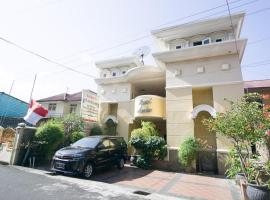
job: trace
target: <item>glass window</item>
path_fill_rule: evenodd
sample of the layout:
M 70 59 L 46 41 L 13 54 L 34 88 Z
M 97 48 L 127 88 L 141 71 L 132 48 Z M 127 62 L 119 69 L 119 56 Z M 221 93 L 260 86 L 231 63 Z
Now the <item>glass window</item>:
M 112 75 L 115 76 L 116 76 L 116 72 L 113 72 Z
M 103 74 L 103 77 L 106 78 L 107 74 Z
M 77 104 L 71 104 L 70 107 L 70 113 L 76 113 Z
M 48 110 L 51 111 L 55 111 L 56 109 L 56 103 L 50 103 L 48 107 Z
M 222 42 L 222 39 L 216 39 L 216 42 Z
M 179 49 L 183 48 L 182 47 L 181 45 L 178 45 L 174 48 Z
M 126 72 L 127 71 L 122 71 L 122 74 L 125 74 Z
M 210 39 L 209 38 L 204 40 L 203 39 L 203 44 L 209 44 L 210 43 Z
M 103 148 L 109 148 L 110 146 L 110 140 L 106 139 L 104 140 L 103 141 L 101 145 Z
M 202 45 L 202 41 L 195 41 L 194 43 L 193 41 L 193 46 L 195 46 Z
M 95 148 L 100 141 L 100 139 L 99 138 L 91 137 L 86 137 L 88 138 L 84 138 L 79 140 L 73 144 L 71 145 L 74 147 L 78 147 L 91 148 Z

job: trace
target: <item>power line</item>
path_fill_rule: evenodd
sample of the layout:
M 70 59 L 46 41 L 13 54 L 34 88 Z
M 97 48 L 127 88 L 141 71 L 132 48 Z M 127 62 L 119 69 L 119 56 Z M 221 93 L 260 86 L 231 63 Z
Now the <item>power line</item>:
M 246 16 L 248 16 L 256 14 L 270 10 L 270 6 L 269 8 L 266 8 L 262 9 L 249 13 L 246 14 Z M 266 37 L 268 38 L 262 38 L 264 39 L 257 40 L 253 42 L 248 43 L 247 45 L 252 45 L 263 41 L 268 40 L 270 39 L 270 37 Z M 220 13 L 215 13 L 211 15 L 206 16 L 208 17 L 202 18 L 200 19 L 207 19 L 212 16 L 215 15 L 219 14 Z M 170 36 L 175 36 L 178 34 L 169 34 L 171 35 L 167 35 Z M 222 12 L 226 12 L 229 10 L 225 10 Z M 232 7 L 234 8 L 231 8 L 231 10 L 235 8 L 237 7 Z M 240 6 L 236 6 L 238 7 Z
M 73 68 L 43 56 L 39 54 L 29 50 L 21 46 L 2 37 L 0 37 L 0 40 L 2 40 L 20 49 L 36 56 L 46 61 L 59 66 L 66 69 L 80 74 L 88 77 L 95 78 L 97 78 L 93 76 L 88 74 L 77 70 Z M 102 53 L 121 46 L 140 40 L 145 38 L 148 37 L 153 36 L 150 34 L 148 34 L 141 37 L 122 43 L 119 44 L 105 49 L 96 51 L 91 54 L 92 55 Z M 173 21 L 178 21 L 207 12 L 224 6 L 226 4 L 222 4 L 222 5 L 209 9 L 202 11 L 196 13 L 182 18 L 179 18 Z M 253 0 L 255 1 L 247 2 L 244 4 L 231 8 L 232 9 L 233 9 L 252 3 L 259 1 L 260 0 Z M 258 10 L 249 14 L 250 15 L 265 11 L 270 9 L 270 8 L 263 8 L 265 9 Z M 242 1 L 243 0 L 236 0 L 238 1 L 230 2 L 232 3 L 230 4 L 235 3 Z M 172 21 L 162 24 L 164 25 L 170 23 L 172 23 Z M 219 12 L 217 13 L 214 14 L 214 15 L 219 14 L 221 13 Z M 209 15 L 212 16 L 214 16 L 213 15 Z
M 245 65 L 242 66 L 247 66 L 260 64 L 264 64 L 266 62 L 270 62 L 270 59 L 265 59 L 267 60 L 256 61 L 258 62 L 249 63 Z
M 0 41 L 1 40 L 5 42 L 22 50 L 26 52 L 42 59 L 48 62 L 59 66 L 66 69 L 77 73 L 91 78 L 97 78 L 93 76 L 88 74 L 74 69 L 68 66 L 57 62 L 53 60 L 39 54 L 33 51 L 27 49 L 13 42 L 2 37 L 0 37 Z
M 267 38 L 263 38 L 252 42 L 248 42 L 247 46 L 248 45 L 252 45 L 265 41 L 270 39 L 270 37 L 265 37 Z
M 227 5 L 229 15 L 230 19 L 231 26 L 234 38 L 234 42 L 237 54 L 238 61 L 239 65 L 241 62 L 239 56 L 239 52 L 237 44 L 236 35 L 235 29 L 233 25 L 232 17 L 229 2 L 228 4 L 228 0 L 225 0 Z
M 257 10 L 253 12 L 247 13 L 246 16 L 249 16 L 257 14 L 263 12 L 270 10 L 270 7 L 266 8 L 265 8 Z M 255 41 L 247 44 L 248 45 L 252 45 L 266 40 L 270 39 L 270 37 L 266 37 L 268 38 L 265 38 L 258 40 Z M 242 4 L 238 6 L 231 8 L 230 10 L 240 7 L 244 5 L 248 5 L 246 4 L 251 3 L 258 1 L 259 0 L 255 0 L 255 1 L 248 2 L 244 4 Z M 207 16 L 204 18 L 200 18 L 203 19 L 207 19 L 212 16 L 215 15 L 220 14 L 220 11 L 219 13 L 215 13 Z M 173 36 L 178 34 L 171 34 L 168 36 Z M 228 10 L 224 10 L 221 12 L 228 12 Z M 236 36 L 235 39 L 236 41 Z M 236 45 L 237 47 L 237 44 Z M 237 49 L 238 51 L 238 48 Z
M 270 63 L 269 61 L 268 63 L 264 63 L 255 65 L 247 65 L 241 66 L 244 68 L 253 68 L 263 66 L 269 65 Z
M 165 25 L 171 24 L 175 22 L 180 21 L 205 13 L 212 11 L 219 8 L 224 7 L 227 5 L 225 4 L 221 4 L 221 5 L 208 9 L 200 11 L 196 13 L 183 17 L 179 18 L 169 21 L 157 26 L 150 28 L 151 29 L 155 29 Z M 96 51 L 90 53 L 90 55 L 94 55 L 102 53 L 110 50 L 116 48 L 132 43 L 152 36 L 151 34 L 145 34 L 145 35 L 138 37 L 134 39 L 130 40 L 114 45 L 110 47 L 106 48 Z M 67 57 L 72 57 L 80 54 L 86 52 L 93 50 L 91 49 L 86 49 L 79 52 L 80 53 L 71 54 L 70 56 L 66 56 L 61 59 L 63 59 Z M 238 8 L 243 6 L 246 5 L 259 1 L 260 0 L 252 0 L 254 1 L 247 2 L 241 5 L 237 6 L 231 9 L 233 9 Z M 234 4 L 244 0 L 237 0 L 235 1 L 230 2 L 230 4 Z M 220 12 L 216 13 L 214 14 L 220 14 Z

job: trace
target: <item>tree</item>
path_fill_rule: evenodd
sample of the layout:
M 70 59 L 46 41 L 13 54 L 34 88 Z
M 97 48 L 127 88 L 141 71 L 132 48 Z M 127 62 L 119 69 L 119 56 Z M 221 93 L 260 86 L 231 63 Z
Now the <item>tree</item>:
M 103 135 L 103 133 L 102 129 L 98 124 L 94 124 L 94 125 L 90 132 L 90 135 L 94 135 L 92 136 L 97 135 Z
M 37 150 L 39 154 L 40 157 L 44 159 L 44 161 L 51 158 L 54 152 L 56 151 L 63 141 L 64 137 L 64 133 L 62 124 L 54 120 L 49 120 L 49 121 L 45 123 L 38 127 L 34 137 L 34 142 L 35 144 L 39 144 L 39 148 Z
M 58 121 L 63 125 L 64 133 L 64 140 L 63 144 L 64 146 L 68 146 L 68 145 L 73 142 L 71 141 L 72 133 L 77 132 L 84 132 L 84 122 L 81 117 L 78 116 L 73 114 L 69 114 L 62 118 L 57 119 L 56 121 Z
M 231 106 L 226 112 L 222 113 L 218 113 L 215 119 L 212 118 L 204 120 L 204 124 L 207 126 L 210 131 L 223 135 L 227 137 L 231 140 L 238 155 L 240 159 L 242 172 L 245 173 L 246 178 L 248 175 L 248 169 L 247 164 L 250 157 L 251 157 L 250 146 L 260 141 L 264 140 L 266 131 L 270 128 L 270 120 L 267 118 L 261 102 L 257 100 L 262 98 L 257 94 L 247 94 L 239 100 L 235 102 L 231 102 Z

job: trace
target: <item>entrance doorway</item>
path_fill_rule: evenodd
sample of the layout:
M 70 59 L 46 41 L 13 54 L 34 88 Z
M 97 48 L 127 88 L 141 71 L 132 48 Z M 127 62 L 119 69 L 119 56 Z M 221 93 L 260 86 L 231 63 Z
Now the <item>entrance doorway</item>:
M 217 151 L 216 153 L 217 146 L 216 135 L 215 133 L 211 133 L 207 130 L 206 126 L 204 126 L 202 121 L 211 117 L 212 117 L 209 112 L 205 111 L 200 111 L 194 121 L 195 126 L 194 127 L 195 138 L 199 140 L 203 145 L 203 149 L 200 150 L 197 157 L 197 171 L 201 172 L 214 173 L 216 174 L 218 172 L 217 161 Z

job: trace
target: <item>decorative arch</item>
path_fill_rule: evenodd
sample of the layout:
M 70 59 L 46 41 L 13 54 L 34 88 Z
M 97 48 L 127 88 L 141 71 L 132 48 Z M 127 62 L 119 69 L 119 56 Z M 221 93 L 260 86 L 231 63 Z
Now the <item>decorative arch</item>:
M 206 104 L 203 104 L 196 106 L 191 113 L 192 115 L 192 119 L 195 119 L 200 112 L 205 111 L 209 113 L 213 118 L 216 118 L 216 111 L 213 107 Z
M 113 115 L 109 115 L 104 119 L 104 123 L 105 123 L 109 120 L 111 120 L 116 124 L 118 124 L 118 122 L 117 118 Z

